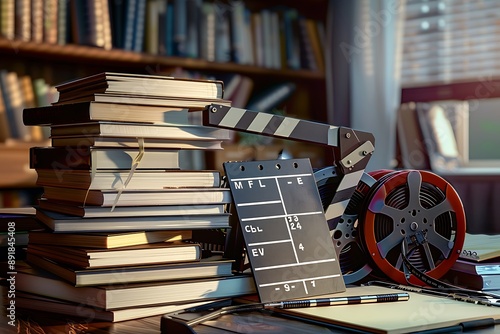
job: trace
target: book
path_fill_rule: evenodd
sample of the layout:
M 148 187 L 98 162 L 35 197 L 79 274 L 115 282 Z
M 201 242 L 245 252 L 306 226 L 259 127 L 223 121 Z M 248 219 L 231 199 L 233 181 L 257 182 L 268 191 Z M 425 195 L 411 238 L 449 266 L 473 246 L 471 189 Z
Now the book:
M 9 125 L 9 121 L 7 113 L 6 106 L 4 102 L 2 85 L 0 83 L 0 142 L 4 142 L 11 138 L 11 133 Z
M 105 310 L 98 308 L 81 304 L 66 302 L 51 298 L 43 297 L 31 294 L 21 292 L 16 294 L 16 307 L 26 310 L 48 312 L 60 315 L 82 317 L 87 321 L 95 321 L 118 322 L 148 317 L 181 311 L 187 308 L 196 307 L 212 303 L 212 300 L 198 302 L 151 306 L 113 310 Z
M 166 242 L 171 242 L 184 240 L 188 240 L 192 238 L 192 230 L 172 230 L 144 231 L 113 233 L 65 233 L 63 237 L 59 234 L 48 231 L 29 231 L 29 243 L 35 245 L 51 245 L 79 247 L 111 249 L 121 247 L 139 245 L 151 243 Z
M 162 242 L 122 247 L 110 249 L 88 248 L 65 246 L 44 245 L 28 243 L 27 253 L 36 255 L 81 269 L 89 268 L 127 266 L 153 264 L 198 261 L 201 259 L 201 246 L 198 244 L 179 241 L 180 242 Z
M 272 109 L 278 107 L 281 102 L 285 101 L 289 97 L 290 97 L 295 90 L 297 86 L 292 82 L 285 82 L 283 83 L 277 84 L 262 91 L 258 93 L 248 102 L 247 109 L 251 110 L 264 112 L 267 111 L 272 111 Z
M 173 215 L 194 215 L 221 214 L 225 212 L 225 204 L 208 204 L 202 205 L 198 204 L 182 205 L 165 205 L 143 206 L 116 206 L 112 210 L 108 207 L 85 205 L 76 205 L 70 202 L 54 201 L 41 198 L 38 203 L 39 207 L 44 210 L 52 211 L 64 214 L 77 216 L 85 218 L 108 217 L 152 216 Z
M 467 233 L 464 242 L 463 249 L 459 257 L 459 258 L 470 261 L 481 262 L 494 259 L 500 257 L 500 235 L 476 234 Z
M 37 178 L 36 185 L 42 186 L 62 187 L 80 189 L 125 189 L 123 188 L 138 190 L 154 189 L 158 190 L 167 188 L 206 187 L 220 187 L 220 172 L 215 170 L 193 170 L 189 171 L 181 170 L 135 170 L 131 175 L 131 171 L 117 170 L 113 170 L 99 171 L 95 173 L 89 170 L 73 170 L 37 169 Z M 130 174 L 132 177 L 128 180 Z
M 184 188 L 141 191 L 135 191 L 125 190 L 121 193 L 117 190 L 92 190 L 52 187 L 45 186 L 44 189 L 44 197 L 51 200 L 58 201 L 67 201 L 72 202 L 78 205 L 97 205 L 105 207 L 134 206 L 171 205 L 194 205 L 217 204 L 226 204 L 231 203 L 231 195 L 228 188 Z
M 56 26 L 57 32 L 57 44 L 62 45 L 66 45 L 68 38 L 69 32 L 68 34 L 69 26 L 68 21 L 69 21 L 67 8 L 69 4 L 68 4 L 67 0 L 58 0 L 57 3 L 58 8 L 57 13 L 57 28 Z
M 66 136 L 77 136 L 75 137 L 88 136 L 116 137 L 127 138 L 155 138 L 183 140 L 229 140 L 229 130 L 197 125 L 148 124 L 135 123 L 107 122 L 102 121 L 98 122 L 81 123 L 65 125 L 53 125 L 51 128 L 51 138 Z
M 102 105 L 109 104 L 139 105 L 135 108 L 139 109 L 145 106 L 153 106 L 167 108 L 174 108 L 172 107 L 187 109 L 191 111 L 201 111 L 208 105 L 214 103 L 229 106 L 231 105 L 231 101 L 226 99 L 200 99 L 187 97 L 183 98 L 172 96 L 173 97 L 151 96 L 144 97 L 144 96 L 129 94 L 116 94 L 90 93 L 89 95 L 79 96 L 69 100 L 60 100 L 51 104 L 54 106 L 59 106 L 69 104 L 86 103 L 94 102 L 101 105 L 97 108 L 102 108 Z M 142 117 L 141 115 L 137 115 L 137 117 Z M 150 113 L 155 115 L 158 113 Z
M 97 137 L 99 136 L 82 136 L 78 137 L 69 137 L 51 138 L 51 144 L 55 147 L 63 147 L 68 146 L 75 147 L 86 146 L 103 147 L 136 148 L 140 147 L 139 142 L 137 138 Z M 155 139 L 149 138 L 144 138 L 143 148 L 148 149 L 154 148 L 175 149 L 183 149 L 212 150 L 222 150 L 222 140 L 174 140 L 159 138 Z
M 156 216 L 144 217 L 121 217 L 89 218 L 83 218 L 65 215 L 49 211 L 43 211 L 38 209 L 36 215 L 38 219 L 53 231 L 57 233 L 64 233 L 69 232 L 73 233 L 80 232 L 114 232 L 137 231 L 164 230 L 197 229 L 229 228 L 229 214 L 199 215 Z
M 219 99 L 223 97 L 223 92 L 224 86 L 223 81 L 203 79 L 192 79 L 178 78 L 156 75 L 147 75 L 123 73 L 111 72 L 104 72 L 64 83 L 55 86 L 59 93 L 60 100 L 62 100 L 92 93 L 117 93 L 147 96 L 164 96 L 169 97 L 174 96 L 179 97 Z
M 21 207 L 19 208 L 0 208 L 0 232 L 17 231 L 28 231 L 42 229 L 44 228 L 44 225 L 40 223 L 38 219 L 35 218 L 36 210 L 32 207 Z
M 20 82 L 17 73 L 2 69 L 0 72 L 0 80 L 1 92 L 3 95 L 3 100 L 6 114 L 9 126 L 10 134 L 11 138 L 23 140 L 30 140 L 30 133 L 29 128 L 25 127 L 22 122 L 22 111 L 24 108 L 24 102 L 21 90 Z
M 273 309 L 279 314 L 306 321 L 312 321 L 317 324 L 333 325 L 337 328 L 344 328 L 351 331 L 367 333 L 384 333 L 389 334 L 417 332 L 435 330 L 440 333 L 447 333 L 456 331 L 458 326 L 461 331 L 462 325 L 466 323 L 472 326 L 474 321 L 493 319 L 500 319 L 500 313 L 497 307 L 491 307 L 452 299 L 444 297 L 419 293 L 409 291 L 410 297 L 408 301 L 382 303 L 372 303 L 353 305 L 341 305 L 317 307 L 286 309 Z M 371 295 L 400 292 L 401 290 L 378 286 L 349 286 L 345 292 L 336 294 L 332 297 L 354 296 Z
M 59 0 L 45 0 L 43 3 L 43 20 L 42 29 L 43 35 L 42 33 L 44 43 L 53 44 L 57 44 L 58 26 L 58 19 L 59 11 L 65 8 L 59 8 Z
M 83 304 L 67 302 L 52 298 L 44 297 L 28 293 L 16 292 L 16 307 L 26 310 L 48 312 L 56 314 L 59 316 L 63 315 L 67 316 L 84 317 L 86 321 L 118 322 L 160 315 L 180 311 L 194 307 L 197 307 L 215 302 L 210 300 L 196 302 L 162 305 L 149 306 L 128 308 L 112 310 L 106 310 L 92 306 L 87 306 Z
M 15 9 L 16 5 L 15 4 L 15 0 L 5 0 L 0 3 L 0 12 L 1 16 L 0 23 L 0 34 L 7 39 L 12 40 L 16 37 L 15 26 L 16 16 Z
M 76 287 L 54 275 L 36 268 L 23 268 L 18 270 L 16 277 L 16 292 L 21 291 L 70 302 L 79 303 L 108 310 L 115 309 L 172 303 L 190 302 L 232 297 L 255 293 L 255 284 L 252 275 L 243 274 L 201 279 L 166 281 L 98 286 Z
M 403 168 L 426 169 L 430 169 L 429 156 L 421 130 L 417 116 L 416 103 L 404 103 L 400 105 L 397 114 L 397 136 L 399 147 L 401 151 L 401 160 Z
M 221 259 L 217 260 L 213 259 L 201 259 L 200 261 L 162 264 L 150 265 L 126 266 L 111 268 L 100 268 L 78 269 L 28 252 L 26 258 L 26 262 L 35 267 L 41 268 L 67 281 L 76 287 L 85 286 L 101 285 L 124 284 L 172 280 L 181 280 L 228 276 L 232 276 L 232 266 L 233 260 Z
M 442 278 L 443 281 L 451 284 L 456 286 L 460 286 L 469 289 L 484 291 L 491 290 L 500 290 L 500 274 L 480 274 L 470 273 L 458 270 L 451 268 Z
M 459 258 L 452 266 L 451 269 L 458 271 L 461 271 L 467 273 L 480 275 L 487 274 L 500 274 L 500 261 L 495 261 L 491 262 L 489 261 L 479 262 L 475 262 L 467 260 L 463 260 Z
M 139 122 L 144 123 L 160 123 L 187 124 L 188 119 L 187 115 L 188 109 L 176 106 L 168 106 L 146 105 L 88 101 L 89 102 L 81 102 L 42 106 L 38 107 L 24 108 L 23 113 L 23 123 L 28 126 L 39 125 L 44 126 L 80 123 L 95 121 Z
M 109 169 L 114 170 L 119 169 L 130 170 L 134 161 L 141 152 L 138 148 L 104 148 L 88 146 L 83 146 L 75 147 L 68 146 L 64 147 L 30 147 L 30 169 L 48 169 L 52 168 L 56 170 L 105 170 Z M 143 155 L 135 169 L 180 169 L 179 154 L 179 150 L 169 149 L 149 149 L 142 151 Z
M 32 10 L 31 19 L 32 23 L 31 30 L 31 40 L 41 44 L 44 40 L 44 19 L 45 1 L 41 0 L 32 1 Z
M 140 1 L 140 0 L 136 2 L 136 7 L 134 11 L 134 17 L 133 40 L 132 51 L 137 52 L 142 52 L 143 48 L 144 41 L 146 13 L 146 1 Z
M 325 59 L 324 50 L 322 43 L 319 29 L 320 29 L 319 25 L 320 21 L 316 21 L 312 19 L 306 19 L 306 23 L 307 35 L 311 44 L 312 49 L 318 68 L 321 72 L 325 72 Z
M 14 244 L 15 247 L 22 246 L 26 246 L 28 243 L 28 231 L 16 231 L 15 233 L 5 232 L 0 232 L 0 247 L 6 247 L 13 246 Z
M 23 96 L 24 108 L 31 108 L 36 107 L 37 102 L 34 89 L 34 84 L 31 76 L 27 75 L 23 75 L 19 77 L 19 83 L 22 96 Z M 44 141 L 45 137 L 42 127 L 38 126 L 29 126 L 30 140 L 37 142 Z

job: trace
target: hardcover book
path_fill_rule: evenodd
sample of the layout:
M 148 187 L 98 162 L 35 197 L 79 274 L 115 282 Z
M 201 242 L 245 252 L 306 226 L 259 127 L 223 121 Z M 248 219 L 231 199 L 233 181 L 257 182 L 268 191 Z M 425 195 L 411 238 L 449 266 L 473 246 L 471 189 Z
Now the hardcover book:
M 460 258 L 471 261 L 480 262 L 496 259 L 500 257 L 500 235 L 474 234 L 467 233 L 464 242 L 463 249 L 460 255 Z
M 105 106 L 119 104 L 130 106 L 136 105 L 137 109 L 149 106 L 155 106 L 165 108 L 170 108 L 174 107 L 179 108 L 189 109 L 190 112 L 203 110 L 208 105 L 214 103 L 230 106 L 231 105 L 231 101 L 227 99 L 201 99 L 189 97 L 179 97 L 173 96 L 169 97 L 159 96 L 149 96 L 145 97 L 140 95 L 126 94 L 128 93 L 118 94 L 91 93 L 84 96 L 79 96 L 69 100 L 55 102 L 51 106 L 74 105 L 72 104 L 88 103 L 93 109 L 95 104 L 100 105 L 96 108 L 100 110 Z M 63 110 L 70 107 L 62 107 Z
M 161 231 L 143 231 L 116 233 L 66 233 L 62 236 L 48 231 L 30 231 L 29 236 L 29 243 L 33 245 L 52 245 L 77 247 L 98 248 L 111 249 L 121 247 L 138 245 L 161 242 L 170 242 L 184 240 L 188 240 L 192 238 L 192 230 Z
M 37 179 L 36 184 L 40 186 L 63 187 L 77 189 L 116 189 L 143 190 L 159 190 L 168 188 L 211 187 L 220 187 L 220 171 L 198 170 L 187 171 L 181 170 L 136 170 L 133 172 L 121 170 L 117 170 L 99 171 L 95 173 L 89 170 L 66 170 L 44 169 L 37 169 Z
M 139 148 L 140 146 L 137 138 L 102 137 L 96 136 L 73 136 L 69 137 L 55 137 L 50 139 L 53 147 L 61 147 L 70 146 L 74 147 L 85 146 L 103 147 L 114 148 Z M 222 140 L 179 140 L 160 138 L 144 138 L 144 148 L 149 149 L 155 148 L 174 149 L 187 149 L 210 150 L 222 150 Z
M 69 232 L 73 233 L 80 232 L 114 232 L 137 231 L 164 230 L 195 229 L 206 229 L 229 228 L 229 214 L 199 215 L 158 216 L 146 217 L 126 217 L 86 218 L 64 215 L 49 211 L 37 210 L 37 218 L 49 228 L 56 233 L 62 232 L 64 233 Z
M 121 193 L 117 190 L 93 190 L 77 189 L 57 187 L 46 187 L 44 189 L 44 197 L 51 200 L 72 202 L 78 205 L 96 205 L 105 207 L 120 206 L 142 206 L 165 205 L 193 205 L 216 204 L 226 204 L 231 203 L 231 197 L 230 190 L 226 188 L 176 188 L 156 190 L 132 191 L 126 189 Z
M 104 148 L 88 146 L 73 147 L 68 146 L 64 147 L 30 147 L 30 169 L 49 169 L 64 170 L 69 169 L 76 170 L 125 169 L 130 170 L 134 161 L 141 152 L 138 148 Z M 142 156 L 136 169 L 179 169 L 180 165 L 179 160 L 179 150 L 171 149 L 148 149 Z
M 107 217 L 153 216 L 174 215 L 194 215 L 221 214 L 226 211 L 224 204 L 201 204 L 179 205 L 159 205 L 137 206 L 117 206 L 112 209 L 107 207 L 88 205 L 76 205 L 73 203 L 49 200 L 45 198 L 40 198 L 38 205 L 40 209 L 86 218 Z
M 157 281 L 198 279 L 203 278 L 214 277 L 233 276 L 231 268 L 233 260 L 219 259 L 203 259 L 199 261 L 149 265 L 125 266 L 110 268 L 98 268 L 80 269 L 30 253 L 28 253 L 26 260 L 29 264 L 43 269 L 67 281 L 76 287 L 87 286 L 152 282 Z
M 468 260 L 459 259 L 452 265 L 451 269 L 468 273 L 473 274 L 481 275 L 486 274 L 500 274 L 500 261 L 498 260 L 479 262 L 472 261 Z
M 458 270 L 451 268 L 442 278 L 442 280 L 456 286 L 479 291 L 498 290 L 500 289 L 500 275 L 495 273 L 489 274 L 484 274 L 470 273 Z
M 170 303 L 175 304 L 183 302 L 191 302 L 239 296 L 256 293 L 253 277 L 245 274 L 202 279 L 167 281 L 100 286 L 76 287 L 54 275 L 47 272 L 32 268 L 19 269 L 16 276 L 16 291 L 21 291 L 70 302 L 79 303 L 108 310 L 135 307 L 158 305 Z
M 28 293 L 16 292 L 16 306 L 23 310 L 50 312 L 59 315 L 63 315 L 79 317 L 83 314 L 87 315 L 91 314 L 91 319 L 87 319 L 94 321 L 117 322 L 159 315 L 181 311 L 188 308 L 200 306 L 214 302 L 212 300 L 184 303 L 138 307 L 111 310 L 107 310 L 92 306 L 87 306 L 81 303 L 75 303 L 67 302 L 52 298 L 40 296 Z
M 110 249 L 103 249 L 62 246 L 29 244 L 27 249 L 27 253 L 39 256 L 78 268 L 83 269 L 88 268 L 109 267 L 126 266 L 180 262 L 199 261 L 201 258 L 201 247 L 199 244 L 184 242 L 162 242 L 158 243 L 151 243 L 140 245 L 122 247 Z
M 23 123 L 28 126 L 37 125 L 43 125 L 48 126 L 53 125 L 64 124 L 81 123 L 95 121 L 138 122 L 143 123 L 158 123 L 187 124 L 188 120 L 187 114 L 189 109 L 173 105 L 166 106 L 114 103 L 87 102 L 73 103 L 27 108 L 23 109 Z
M 146 75 L 122 73 L 105 72 L 65 83 L 55 86 L 60 94 L 60 100 L 64 100 L 78 96 L 87 95 L 91 93 L 119 93 L 148 96 L 166 96 L 187 97 L 192 98 L 194 97 L 203 99 L 208 98 L 223 98 L 223 92 L 224 86 L 222 81 L 213 80 L 187 79 L 155 75 Z
M 51 126 L 51 138 L 76 136 L 77 137 L 90 136 L 130 138 L 149 138 L 164 139 L 187 140 L 229 140 L 229 130 L 196 125 L 149 124 L 117 122 L 103 122 L 76 123 L 65 125 Z

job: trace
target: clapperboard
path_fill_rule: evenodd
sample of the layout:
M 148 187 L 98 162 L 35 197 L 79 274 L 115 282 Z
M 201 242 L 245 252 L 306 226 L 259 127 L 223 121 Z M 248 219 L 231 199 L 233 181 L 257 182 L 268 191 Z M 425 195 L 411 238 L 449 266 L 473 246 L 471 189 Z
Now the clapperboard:
M 247 255 L 252 269 L 261 302 L 269 302 L 308 297 L 345 291 L 345 286 L 322 206 L 320 197 L 309 159 L 290 159 L 283 160 L 240 162 L 228 162 L 223 164 L 232 195 L 242 233 L 245 241 Z

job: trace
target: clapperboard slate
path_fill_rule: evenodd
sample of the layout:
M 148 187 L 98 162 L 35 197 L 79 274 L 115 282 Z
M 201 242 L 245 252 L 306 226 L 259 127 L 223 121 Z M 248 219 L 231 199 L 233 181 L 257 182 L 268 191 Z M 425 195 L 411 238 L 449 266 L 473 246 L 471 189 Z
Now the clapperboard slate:
M 333 244 L 330 235 L 309 159 L 282 160 L 241 162 L 228 162 L 223 164 L 244 238 L 247 252 L 261 302 L 269 302 L 308 297 L 345 291 L 345 286 Z

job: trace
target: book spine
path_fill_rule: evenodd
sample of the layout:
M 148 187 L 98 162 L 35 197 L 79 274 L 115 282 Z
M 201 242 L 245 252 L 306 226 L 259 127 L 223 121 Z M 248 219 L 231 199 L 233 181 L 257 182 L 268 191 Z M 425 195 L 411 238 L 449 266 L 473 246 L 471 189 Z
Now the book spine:
M 24 109 L 23 114 L 23 124 L 29 126 L 37 125 L 44 126 L 60 123 L 70 123 L 87 122 L 91 120 L 89 109 L 91 104 L 85 104 L 86 108 L 77 109 L 76 107 L 73 107 L 73 112 L 69 111 L 67 105 L 58 105 L 41 107 L 29 108 Z
M 31 40 L 39 43 L 43 42 L 44 36 L 43 34 L 44 30 L 43 23 L 44 25 L 44 4 L 43 0 L 32 0 L 31 3 Z
M 57 44 L 61 45 L 65 45 L 68 40 L 69 31 L 68 27 L 70 23 L 68 19 L 69 15 L 69 9 L 68 4 L 66 0 L 58 0 L 57 17 Z
M 185 58 L 186 54 L 187 22 L 187 1 L 183 0 L 174 0 L 174 4 L 173 9 L 174 9 L 173 26 L 173 55 Z
M 43 42 L 50 44 L 56 44 L 58 40 L 58 12 L 64 8 L 59 8 L 59 0 L 45 0 L 43 4 Z
M 125 17 L 123 22 L 124 26 L 123 38 L 122 47 L 125 50 L 133 50 L 134 34 L 134 29 L 136 5 L 136 0 L 127 0 L 126 2 Z
M 11 40 L 15 38 L 15 0 L 2 0 L 0 3 L 0 11 L 1 15 L 0 20 L 0 34 L 4 37 Z
M 146 4 L 146 0 L 137 0 L 137 5 L 135 14 L 134 27 L 134 31 L 132 51 L 139 52 L 143 52 L 144 40 L 145 26 Z
M 191 58 L 198 58 L 200 54 L 199 49 L 200 35 L 201 35 L 199 30 L 201 17 L 200 14 L 202 4 L 200 0 L 186 0 L 186 40 L 185 44 L 186 50 L 185 56 Z
M 29 130 L 23 125 L 22 114 L 24 107 L 24 103 L 18 76 L 15 72 L 7 72 L 5 69 L 0 72 L 0 79 L 6 111 L 8 117 L 10 130 L 12 138 L 24 140 L 29 140 Z
M 8 117 L 6 111 L 6 107 L 4 102 L 1 84 L 0 85 L 0 142 L 4 142 L 11 137 L 11 132 L 9 126 L 9 122 Z

